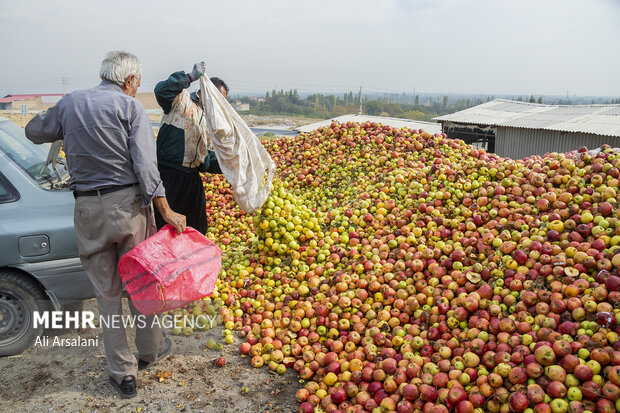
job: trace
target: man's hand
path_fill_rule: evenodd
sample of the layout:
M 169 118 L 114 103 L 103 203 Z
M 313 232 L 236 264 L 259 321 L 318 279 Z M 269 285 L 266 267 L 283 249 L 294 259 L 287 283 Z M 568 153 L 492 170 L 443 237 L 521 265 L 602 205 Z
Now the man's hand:
M 154 197 L 153 202 L 155 206 L 158 210 L 166 223 L 174 227 L 177 234 L 182 233 L 186 228 L 186 218 L 184 215 L 176 213 L 170 208 L 166 197 Z
M 181 234 L 186 228 L 186 217 L 171 210 L 167 215 L 162 215 L 162 217 L 166 223 L 172 225 L 177 233 L 177 234 Z
M 193 68 L 190 74 L 189 75 L 192 82 L 196 80 L 202 75 L 204 75 L 204 74 L 206 70 L 204 61 L 202 61 L 202 62 L 194 64 Z

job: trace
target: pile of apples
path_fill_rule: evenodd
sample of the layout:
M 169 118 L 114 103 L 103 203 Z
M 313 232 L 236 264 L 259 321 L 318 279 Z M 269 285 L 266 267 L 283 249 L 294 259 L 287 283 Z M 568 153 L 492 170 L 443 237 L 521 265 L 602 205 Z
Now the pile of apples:
M 263 142 L 278 166 L 273 192 L 261 210 L 252 216 L 243 213 L 234 202 L 230 188 L 222 176 L 204 175 L 209 225 L 207 236 L 221 245 L 226 253 L 218 285 L 223 321 L 244 338 L 239 351 L 249 357 L 254 367 L 266 366 L 279 375 L 292 368 L 306 384 L 297 393 L 300 412 L 508 412 L 567 413 L 620 411 L 620 206 L 619 199 L 620 154 L 605 145 L 593 153 L 584 148 L 571 153 L 554 153 L 517 160 L 502 158 L 440 134 L 432 135 L 419 130 L 397 129 L 374 123 L 333 123 L 328 127 L 295 137 Z

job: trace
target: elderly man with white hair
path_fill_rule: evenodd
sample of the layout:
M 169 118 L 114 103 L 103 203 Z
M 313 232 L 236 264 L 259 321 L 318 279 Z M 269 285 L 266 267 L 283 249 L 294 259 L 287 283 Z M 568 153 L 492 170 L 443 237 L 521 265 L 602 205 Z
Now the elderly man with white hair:
M 141 63 L 135 55 L 120 51 L 107 53 L 101 65 L 100 74 L 102 82 L 94 88 L 69 93 L 45 113 L 36 115 L 26 126 L 26 136 L 36 144 L 63 140 L 70 176 L 69 187 L 75 195 L 74 219 L 78 251 L 85 270 L 95 289 L 100 315 L 110 322 L 102 324 L 105 350 L 111 385 L 125 398 L 135 397 L 137 370 L 148 366 L 170 352 L 171 342 L 157 323 L 152 322 L 154 316 L 146 317 L 146 323 L 136 323 L 136 345 L 139 354 L 138 361 L 129 349 L 125 328 L 111 323 L 122 314 L 121 298 L 122 283 L 118 270 L 119 258 L 156 231 L 153 209 L 153 203 L 166 222 L 180 234 L 186 227 L 185 216 L 172 211 L 165 196 L 165 190 L 157 168 L 156 145 L 154 133 L 144 109 L 135 97 L 141 78 Z M 133 315 L 139 314 L 130 300 L 129 305 Z

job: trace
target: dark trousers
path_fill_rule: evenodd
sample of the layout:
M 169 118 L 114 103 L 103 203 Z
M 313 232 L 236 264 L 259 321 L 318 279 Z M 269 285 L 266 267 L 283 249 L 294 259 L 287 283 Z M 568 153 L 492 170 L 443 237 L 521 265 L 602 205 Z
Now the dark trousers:
M 206 201 L 203 184 L 199 172 L 185 172 L 159 165 L 158 169 L 166 192 L 167 201 L 169 205 L 174 212 L 185 215 L 187 225 L 199 231 L 200 233 L 205 234 L 207 230 L 206 205 Z M 159 212 L 155 210 L 156 225 L 158 230 L 166 224 Z

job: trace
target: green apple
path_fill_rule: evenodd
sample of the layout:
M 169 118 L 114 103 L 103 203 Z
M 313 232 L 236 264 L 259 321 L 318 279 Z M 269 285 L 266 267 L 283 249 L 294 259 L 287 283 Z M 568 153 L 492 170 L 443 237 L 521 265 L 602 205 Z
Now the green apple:
M 600 373 L 601 369 L 600 363 L 599 363 L 595 360 L 590 360 L 585 363 L 591 368 L 592 372 L 593 370 L 594 375 L 596 375 Z
M 582 394 L 581 390 L 577 387 L 570 387 L 567 392 L 567 398 L 571 401 L 581 401 L 582 399 Z
M 602 387 L 605 383 L 605 381 L 601 375 L 595 374 L 591 381 L 593 381 L 598 384 Z
M 558 398 L 551 401 L 550 405 L 552 413 L 566 413 L 568 409 L 568 404 L 564 399 L 560 399 Z
M 565 380 L 564 384 L 565 384 L 567 388 L 576 387 L 580 386 L 579 385 L 579 381 L 575 376 L 574 374 L 567 374 L 566 380 Z
M 577 354 L 580 359 L 584 359 L 584 360 L 589 358 L 590 353 L 587 349 L 583 348 L 579 349 Z

